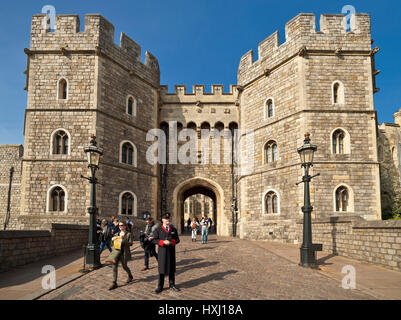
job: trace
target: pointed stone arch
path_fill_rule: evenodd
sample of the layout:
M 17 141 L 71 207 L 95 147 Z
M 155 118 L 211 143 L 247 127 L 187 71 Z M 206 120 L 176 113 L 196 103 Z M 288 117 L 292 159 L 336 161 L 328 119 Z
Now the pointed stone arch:
M 197 187 L 202 187 L 211 191 L 215 194 L 216 202 L 216 221 L 214 221 L 217 226 L 217 235 L 225 236 L 229 236 L 229 222 L 227 218 L 224 214 L 224 193 L 223 189 L 219 184 L 212 180 L 204 177 L 197 176 L 186 180 L 177 185 L 173 192 L 173 222 L 180 232 L 182 232 L 184 205 L 184 196 L 185 192 Z

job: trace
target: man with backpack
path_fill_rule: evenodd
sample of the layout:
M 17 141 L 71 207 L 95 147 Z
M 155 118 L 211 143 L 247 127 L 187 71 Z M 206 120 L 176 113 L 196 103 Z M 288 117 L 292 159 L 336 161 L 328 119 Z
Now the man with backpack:
M 106 246 L 110 252 L 112 251 L 111 244 L 110 246 L 111 242 L 112 234 L 111 229 L 106 219 L 103 219 L 101 223 L 101 228 L 103 229 L 99 231 L 100 233 L 100 238 L 99 236 L 100 244 L 100 248 L 99 255 L 101 254 L 105 247 Z
M 126 222 L 125 222 L 127 227 L 127 231 L 131 233 L 132 233 L 133 225 L 134 224 L 130 221 L 129 217 L 126 217 Z

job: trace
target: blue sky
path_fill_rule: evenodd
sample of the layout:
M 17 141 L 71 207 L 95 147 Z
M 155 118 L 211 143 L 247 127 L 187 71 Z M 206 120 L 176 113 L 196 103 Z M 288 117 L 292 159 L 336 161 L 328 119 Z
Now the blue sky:
M 27 100 L 27 93 L 23 90 L 25 83 L 26 56 L 22 50 L 29 45 L 31 15 L 41 13 L 42 6 L 54 5 L 57 14 L 79 14 L 82 28 L 84 24 L 84 14 L 89 13 L 100 13 L 115 25 L 115 38 L 118 43 L 120 32 L 124 32 L 142 46 L 142 57 L 147 49 L 158 58 L 161 70 L 161 83 L 169 85 L 170 92 L 175 84 L 184 84 L 191 90 L 193 84 L 205 84 L 206 90 L 210 92 L 210 84 L 224 84 L 224 90 L 228 92 L 229 84 L 235 84 L 239 60 L 244 53 L 251 49 L 257 52 L 257 44 L 278 29 L 280 36 L 280 43 L 284 42 L 284 27 L 286 22 L 301 12 L 314 13 L 317 17 L 317 25 L 321 13 L 340 13 L 343 5 L 353 5 L 357 12 L 370 13 L 372 22 L 372 37 L 375 41 L 374 46 L 379 46 L 381 50 L 376 56 L 376 68 L 382 71 L 377 77 L 377 86 L 382 90 L 375 95 L 375 108 L 378 112 L 379 122 L 393 122 L 393 113 L 401 107 L 401 1 L 375 1 L 371 0 L 355 1 L 319 1 L 315 0 L 305 1 L 274 0 L 240 1 L 209 0 L 185 1 L 181 0 L 123 1 L 78 1 L 72 0 L 16 1 L 0 1 L 0 39 L 2 46 L 0 53 L 0 144 L 16 144 L 23 143 L 24 112 Z

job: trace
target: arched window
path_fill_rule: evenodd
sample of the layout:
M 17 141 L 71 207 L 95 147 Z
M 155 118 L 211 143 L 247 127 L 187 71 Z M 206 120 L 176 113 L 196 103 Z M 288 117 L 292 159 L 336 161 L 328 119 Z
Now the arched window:
M 48 189 L 47 196 L 47 211 L 50 212 L 65 212 L 66 210 L 67 197 L 65 189 L 61 186 L 59 185 L 55 185 Z
M 344 150 L 344 146 L 345 132 L 340 129 L 338 129 L 333 133 L 332 138 L 332 153 L 335 154 L 341 154 L 345 153 Z
M 264 119 L 270 118 L 274 116 L 274 99 L 272 98 L 267 98 L 264 105 Z
M 201 130 L 210 130 L 211 127 L 209 123 L 207 122 L 203 122 L 201 125 Z
M 183 124 L 179 122 L 177 122 L 177 133 L 178 133 L 182 132 L 180 131 L 183 130 Z
M 229 130 L 232 132 L 237 129 L 238 129 L 238 124 L 235 122 L 230 122 L 229 125 Z
M 133 215 L 134 202 L 134 198 L 132 194 L 128 192 L 127 192 L 122 195 L 121 204 L 121 215 Z
M 279 203 L 277 194 L 273 191 L 269 191 L 265 194 L 264 199 L 264 214 L 278 214 L 279 212 Z
M 331 131 L 330 135 L 331 151 L 332 154 L 350 154 L 351 152 L 351 146 L 350 135 L 346 129 L 342 128 L 336 128 Z
M 340 87 L 339 83 L 335 83 L 333 87 L 333 97 L 334 103 L 338 103 L 338 95 L 339 85 Z
M 225 130 L 224 129 L 224 125 L 223 123 L 219 121 L 220 122 L 215 123 L 214 128 L 218 130 L 219 131 Z
M 69 154 L 69 134 L 64 130 L 58 130 L 54 132 L 53 131 L 51 139 L 52 143 L 52 154 Z
M 131 98 L 129 98 L 128 103 L 127 113 L 130 115 L 132 115 L 133 107 L 133 99 Z
M 52 199 L 51 206 L 51 211 L 60 211 L 60 212 L 64 211 L 65 205 L 65 195 L 64 191 L 61 187 L 57 187 L 53 189 L 51 196 L 51 201 Z
M 196 130 L 197 126 L 196 127 L 196 123 L 192 122 L 189 122 L 187 125 L 187 129 L 189 129 Z
M 128 190 L 121 192 L 119 196 L 119 205 L 118 214 L 121 215 L 130 215 L 137 216 L 137 203 L 138 203 L 136 195 L 131 191 Z
M 349 194 L 348 189 L 344 186 L 339 186 L 341 187 L 337 188 L 335 195 L 336 205 L 336 211 L 348 211 L 349 203 Z
M 136 116 L 136 111 L 137 103 L 135 98 L 131 96 L 128 96 L 127 99 L 126 113 L 133 116 Z
M 121 155 L 120 162 L 123 163 L 130 165 L 132 165 L 136 167 L 137 165 L 136 160 L 137 162 L 136 155 L 136 149 L 135 145 L 128 141 L 124 141 L 121 145 Z
M 278 160 L 278 150 L 276 142 L 271 140 L 272 141 L 267 142 L 264 147 L 265 159 L 265 163 L 270 163 Z
M 63 100 L 67 99 L 68 88 L 68 84 L 66 80 L 66 79 L 63 78 L 59 80 L 58 85 L 58 98 L 59 100 Z
M 332 103 L 335 104 L 344 104 L 344 87 L 342 83 L 342 82 L 337 80 L 332 83 Z

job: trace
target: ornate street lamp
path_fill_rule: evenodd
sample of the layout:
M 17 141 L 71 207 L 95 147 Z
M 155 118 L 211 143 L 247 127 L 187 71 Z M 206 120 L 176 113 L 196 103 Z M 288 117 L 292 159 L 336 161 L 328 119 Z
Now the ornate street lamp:
M 309 169 L 313 164 L 313 157 L 314 153 L 317 149 L 317 147 L 310 144 L 310 136 L 308 132 L 305 135 L 304 145 L 297 149 L 298 154 L 299 153 L 301 161 L 301 167 L 305 167 L 305 173 L 303 177 L 301 182 L 296 183 L 296 185 L 304 182 L 304 206 L 302 207 L 302 211 L 304 215 L 303 224 L 303 241 L 302 245 L 300 249 L 300 265 L 307 267 L 316 265 L 316 260 L 315 251 L 321 251 L 321 245 L 316 244 L 312 244 L 311 211 L 312 213 L 313 208 L 310 203 L 310 196 L 309 183 L 311 179 L 321 174 L 319 173 L 313 176 L 309 176 Z
M 91 184 L 91 193 L 90 206 L 88 209 L 90 216 L 89 237 L 89 241 L 87 247 L 86 260 L 86 264 L 91 268 L 95 269 L 101 266 L 97 239 L 96 212 L 97 214 L 96 199 L 96 188 L 97 180 L 95 176 L 96 169 L 99 169 L 99 164 L 100 156 L 103 154 L 102 151 L 97 148 L 96 138 L 95 136 L 91 136 L 90 146 L 84 148 L 84 152 L 85 152 L 87 156 L 88 166 L 91 170 L 91 177 L 88 178 L 81 175 L 82 178 L 88 179 Z

